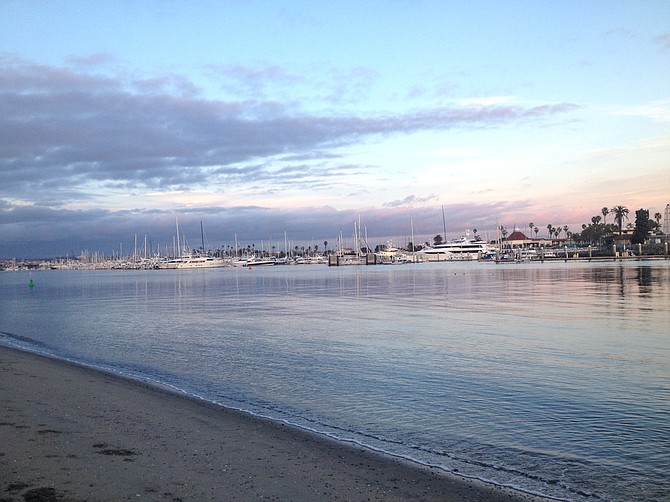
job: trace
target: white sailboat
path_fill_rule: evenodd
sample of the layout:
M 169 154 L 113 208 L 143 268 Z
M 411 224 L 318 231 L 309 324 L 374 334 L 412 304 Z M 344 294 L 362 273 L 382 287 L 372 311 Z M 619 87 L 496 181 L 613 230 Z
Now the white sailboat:
M 222 259 L 204 254 L 204 233 L 201 221 L 201 234 L 202 244 L 201 253 L 193 253 L 187 250 L 187 245 L 182 252 L 178 220 L 176 218 L 177 240 L 177 251 L 176 256 L 167 260 L 159 262 L 157 268 L 162 269 L 183 269 L 206 268 L 217 268 L 226 266 L 226 262 Z

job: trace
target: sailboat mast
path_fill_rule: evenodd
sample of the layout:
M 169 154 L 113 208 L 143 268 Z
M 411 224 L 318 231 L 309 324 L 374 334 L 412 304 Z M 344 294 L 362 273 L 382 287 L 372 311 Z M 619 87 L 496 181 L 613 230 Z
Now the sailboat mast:
M 204 235 L 203 224 L 201 220 L 200 224 L 201 228 L 201 250 L 204 255 L 205 250 L 204 249 Z
M 177 256 L 180 257 L 181 255 L 181 251 L 180 238 L 179 231 L 178 218 L 176 218 L 176 226 L 177 246 Z
M 443 223 L 444 239 L 445 244 L 447 240 L 446 222 L 444 208 L 444 206 L 442 206 L 442 215 Z

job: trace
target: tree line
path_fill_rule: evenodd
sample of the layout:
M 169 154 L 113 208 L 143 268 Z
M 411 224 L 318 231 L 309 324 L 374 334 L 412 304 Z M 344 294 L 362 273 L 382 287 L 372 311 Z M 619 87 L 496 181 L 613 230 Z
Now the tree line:
M 611 208 L 603 207 L 599 214 L 592 216 L 590 223 L 582 223 L 582 232 L 571 232 L 568 226 L 554 228 L 552 224 L 547 225 L 549 239 L 560 237 L 561 231 L 565 232 L 566 238 L 573 241 L 577 244 L 590 245 L 596 245 L 611 244 L 615 234 L 622 235 L 625 221 L 629 220 L 630 211 L 625 205 L 617 205 Z M 640 209 L 635 212 L 635 224 L 628 222 L 626 228 L 634 231 L 630 241 L 634 244 L 643 244 L 650 234 L 661 234 L 661 221 L 663 217 L 660 212 L 656 212 L 652 219 L 649 215 L 649 209 Z M 530 230 L 535 232 L 536 238 L 540 228 L 532 222 L 528 224 Z M 610 215 L 613 221 L 609 224 L 606 220 Z

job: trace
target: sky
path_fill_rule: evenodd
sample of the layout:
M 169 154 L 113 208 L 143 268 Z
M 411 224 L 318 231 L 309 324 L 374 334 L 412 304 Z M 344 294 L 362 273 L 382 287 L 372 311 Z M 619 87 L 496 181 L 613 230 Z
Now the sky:
M 430 240 L 446 226 L 448 239 L 473 229 L 493 238 L 496 225 L 527 230 L 529 221 L 540 227 L 566 225 L 575 233 L 605 206 L 626 205 L 632 222 L 639 207 L 662 213 L 670 200 L 670 4 L 667 0 L 547 1 L 372 0 L 364 1 L 237 0 L 197 1 L 4 1 L 0 2 L 0 258 L 31 258 L 98 253 L 107 256 L 131 249 L 136 238 L 162 250 L 172 246 L 177 220 L 189 243 L 199 245 L 201 222 L 211 249 L 234 243 L 283 248 L 285 237 L 293 243 L 332 247 L 340 234 L 347 240 L 359 220 L 372 246 L 392 238 L 398 244 Z

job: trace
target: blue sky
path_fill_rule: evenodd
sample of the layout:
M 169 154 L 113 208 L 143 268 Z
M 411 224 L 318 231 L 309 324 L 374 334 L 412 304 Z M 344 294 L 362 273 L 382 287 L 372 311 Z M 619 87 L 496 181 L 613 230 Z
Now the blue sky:
M 197 236 L 203 220 L 211 244 L 276 240 L 334 241 L 340 231 L 349 236 L 359 215 L 372 239 L 405 242 L 412 222 L 419 242 L 441 232 L 443 206 L 450 238 L 472 228 L 492 231 L 495 226 L 567 225 L 575 232 L 604 206 L 624 205 L 660 213 L 670 201 L 670 5 L 668 1 L 478 1 L 394 1 L 340 2 L 239 0 L 210 2 L 81 2 L 3 1 L 0 10 L 0 258 L 58 255 L 86 250 L 110 254 L 138 234 L 164 244 L 172 241 L 176 216 L 185 230 Z

